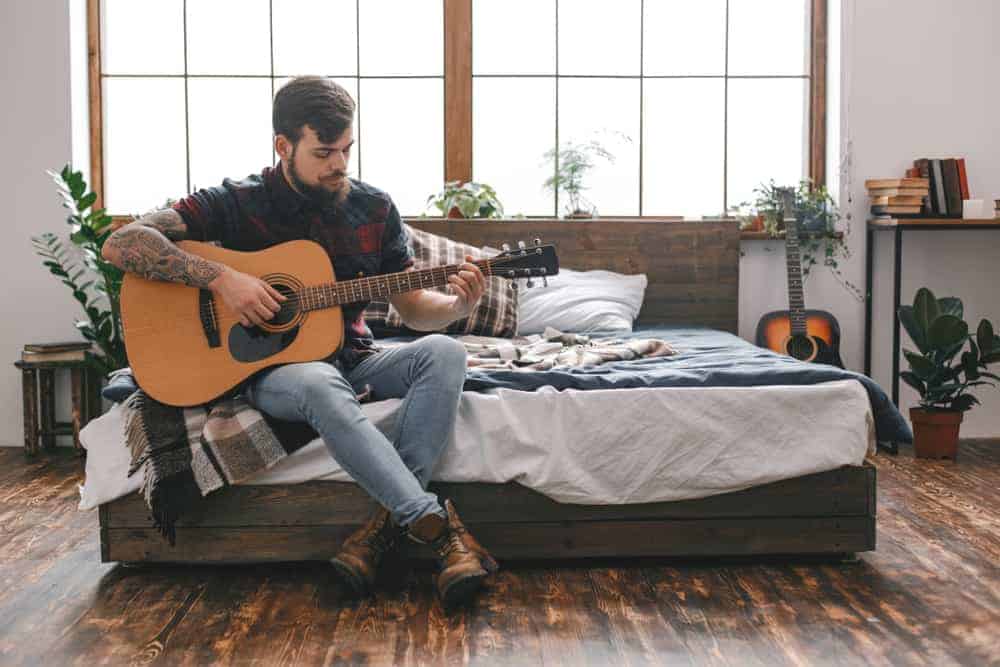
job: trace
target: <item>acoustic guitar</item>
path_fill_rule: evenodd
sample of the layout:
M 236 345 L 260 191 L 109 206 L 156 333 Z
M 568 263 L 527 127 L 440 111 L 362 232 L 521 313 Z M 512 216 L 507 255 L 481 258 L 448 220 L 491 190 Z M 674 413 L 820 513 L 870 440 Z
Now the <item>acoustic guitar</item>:
M 782 191 L 783 205 L 783 218 L 786 230 L 786 253 L 789 309 L 765 314 L 758 323 L 756 333 L 756 344 L 782 354 L 788 355 L 800 360 L 828 364 L 844 368 L 839 352 L 840 338 L 840 327 L 836 319 L 831 313 L 821 310 L 806 310 L 804 304 L 798 222 L 794 212 L 794 193 L 790 188 Z
M 330 258 L 319 243 L 298 239 L 255 252 L 239 252 L 200 242 L 181 241 L 176 244 L 184 251 L 260 278 L 287 297 L 276 316 L 259 326 L 242 326 L 238 316 L 208 290 L 168 282 L 148 280 L 131 273 L 125 275 L 120 296 L 121 313 L 127 356 L 137 382 L 147 394 L 159 402 L 174 406 L 195 406 L 218 398 L 258 371 L 275 365 L 324 359 L 338 351 L 344 339 L 342 305 L 378 299 L 413 290 L 447 285 L 447 277 L 458 272 L 458 264 L 337 282 Z M 555 248 L 536 239 L 533 247 L 520 246 L 490 258 L 474 262 L 487 277 L 519 278 L 546 277 L 559 273 Z

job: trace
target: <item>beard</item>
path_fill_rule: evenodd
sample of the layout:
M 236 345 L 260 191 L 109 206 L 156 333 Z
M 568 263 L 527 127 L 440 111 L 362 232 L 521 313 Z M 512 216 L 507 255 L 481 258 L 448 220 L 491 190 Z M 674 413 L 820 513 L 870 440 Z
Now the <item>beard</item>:
M 304 196 L 320 208 L 334 207 L 340 205 L 346 198 L 351 188 L 351 183 L 344 173 L 339 183 L 335 188 L 326 187 L 321 184 L 316 186 L 305 183 L 298 171 L 295 162 L 296 150 L 294 146 L 288 162 L 290 180 L 295 188 Z

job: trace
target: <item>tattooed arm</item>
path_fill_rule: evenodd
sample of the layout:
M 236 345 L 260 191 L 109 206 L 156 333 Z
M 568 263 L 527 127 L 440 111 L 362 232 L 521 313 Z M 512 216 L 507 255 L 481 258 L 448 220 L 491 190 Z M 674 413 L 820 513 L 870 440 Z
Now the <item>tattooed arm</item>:
M 210 290 L 224 301 L 229 308 L 236 313 L 244 326 L 257 325 L 272 318 L 280 309 L 278 303 L 287 299 L 263 280 L 220 264 L 183 251 L 173 243 L 186 238 L 187 228 L 179 213 L 170 208 L 149 214 L 114 232 L 105 242 L 102 251 L 103 258 L 121 269 L 151 280 L 162 280 Z

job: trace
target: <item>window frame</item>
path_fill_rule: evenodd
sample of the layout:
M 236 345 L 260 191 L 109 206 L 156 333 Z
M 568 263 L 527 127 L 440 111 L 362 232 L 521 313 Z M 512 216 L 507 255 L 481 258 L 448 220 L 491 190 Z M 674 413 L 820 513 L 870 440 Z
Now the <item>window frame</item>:
M 473 141 L 472 0 L 443 0 L 444 66 L 444 181 L 472 181 Z M 828 45 L 828 0 L 811 0 L 811 11 L 809 87 L 808 175 L 814 185 L 824 185 L 826 181 L 826 157 L 827 111 L 826 88 Z M 104 204 L 103 84 L 101 50 L 101 0 L 87 0 L 88 94 L 88 102 L 91 186 L 96 195 L 95 207 L 102 208 Z M 638 218 L 661 219 L 665 216 L 642 215 Z M 640 162 L 642 153 L 642 142 L 640 138 Z

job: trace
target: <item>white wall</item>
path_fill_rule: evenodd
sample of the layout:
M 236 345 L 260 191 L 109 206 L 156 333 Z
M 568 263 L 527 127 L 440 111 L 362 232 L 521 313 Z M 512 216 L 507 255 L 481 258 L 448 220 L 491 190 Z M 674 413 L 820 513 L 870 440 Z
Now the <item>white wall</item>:
M 852 232 L 847 241 L 854 257 L 841 267 L 852 282 L 863 286 L 866 202 L 863 185 L 865 178 L 901 175 L 914 158 L 966 156 L 973 197 L 1000 198 L 1000 88 L 996 84 L 1000 63 L 1000 45 L 995 32 L 1000 23 L 1000 9 L 994 0 L 963 0 L 949 4 L 928 0 L 844 0 L 841 6 L 831 2 L 832 43 L 837 32 L 843 32 L 843 44 L 831 50 L 831 61 L 842 57 L 843 68 L 830 67 L 840 80 L 831 82 L 830 101 L 831 138 L 828 174 L 831 185 L 851 215 Z M 0 3 L 0 46 L 3 50 L 3 89 L 8 100 L 2 132 L 10 159 L 0 165 L 0 193 L 9 206 L 6 242 L 0 248 L 0 258 L 10 287 L 0 298 L 6 317 L 0 336 L 0 355 L 13 362 L 24 341 L 74 337 L 75 306 L 66 289 L 45 272 L 30 251 L 29 235 L 63 229 L 63 214 L 44 169 L 61 166 L 71 154 L 69 9 L 66 0 Z M 964 298 L 967 319 L 1000 321 L 1000 300 L 993 285 L 1000 283 L 1000 232 L 925 232 L 905 237 L 904 302 L 921 286 Z M 787 306 L 782 246 L 748 241 L 741 267 L 740 334 L 751 339 L 760 314 Z M 860 370 L 863 364 L 863 306 L 822 269 L 807 281 L 806 305 L 834 312 L 843 330 L 842 354 L 849 367 Z M 883 236 L 877 247 L 873 366 L 875 378 L 888 390 L 890 373 L 892 273 L 890 236 Z M 0 381 L 0 445 L 21 445 L 20 379 L 10 365 Z M 980 392 L 985 405 L 967 414 L 964 436 L 1000 436 L 1000 391 Z M 915 404 L 915 394 L 903 385 L 903 407 Z M 837 106 L 844 112 L 838 124 Z
M 0 125 L 0 144 L 5 148 L 5 159 L 0 162 L 0 201 L 4 202 L 4 235 L 0 250 L 0 260 L 5 285 L 0 300 L 4 320 L 0 333 L 0 360 L 6 369 L 0 376 L 0 445 L 23 445 L 20 374 L 10 363 L 17 359 L 24 342 L 81 338 L 72 323 L 79 310 L 68 289 L 42 267 L 40 259 L 34 254 L 29 238 L 44 231 L 61 232 L 65 227 L 63 210 L 46 169 L 59 169 L 71 157 L 70 69 L 69 8 L 66 0 L 33 0 L 33 2 L 0 2 L 0 50 L 3 54 L 0 72 L 0 88 L 3 92 L 3 121 Z M 57 406 L 57 419 L 68 419 L 68 399 Z M 63 396 L 68 395 L 68 378 L 59 378 Z

